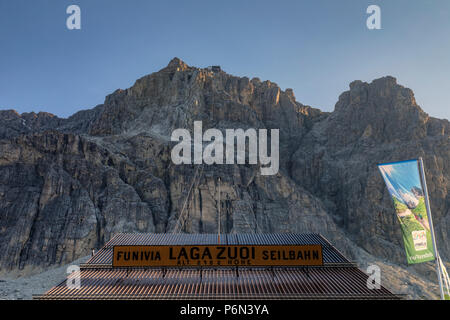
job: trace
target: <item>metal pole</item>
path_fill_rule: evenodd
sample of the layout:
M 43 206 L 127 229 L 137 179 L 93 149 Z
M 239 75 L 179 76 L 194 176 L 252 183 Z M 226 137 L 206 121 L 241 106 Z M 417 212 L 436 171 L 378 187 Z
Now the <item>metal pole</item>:
M 220 176 L 218 179 L 219 200 L 218 206 L 219 204 L 218 213 L 218 244 L 220 244 L 220 240 L 221 222 L 221 191 L 220 187 L 221 181 Z
M 436 268 L 437 271 L 440 290 L 441 299 L 443 300 L 445 299 L 444 295 L 442 279 L 442 274 L 441 267 L 439 261 L 439 255 L 437 249 L 435 238 L 434 229 L 429 201 L 426 181 L 424 167 L 422 158 L 420 156 L 419 160 L 419 164 L 421 175 L 422 184 L 424 191 L 424 196 L 427 212 L 429 223 L 432 241 L 435 254 L 435 258 Z

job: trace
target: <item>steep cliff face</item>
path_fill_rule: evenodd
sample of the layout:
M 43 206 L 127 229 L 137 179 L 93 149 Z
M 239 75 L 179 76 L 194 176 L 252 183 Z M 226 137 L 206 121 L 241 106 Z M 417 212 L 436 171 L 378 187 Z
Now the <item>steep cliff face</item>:
M 153 232 L 155 229 L 152 212 L 148 204 L 142 201 L 136 189 L 129 185 L 126 181 L 127 161 L 111 154 L 103 148 L 79 136 L 51 131 L 27 135 L 0 142 L 0 208 L 0 234 L 1 238 L 0 249 L 3 253 L 0 261 L 2 270 L 20 269 L 38 267 L 45 267 L 70 261 L 88 253 L 91 248 L 96 248 L 115 233 L 125 230 L 130 231 Z
M 216 232 L 220 207 L 222 232 L 320 232 L 346 254 L 364 264 L 383 260 L 403 264 L 401 237 L 389 198 L 376 168 L 376 163 L 424 156 L 438 238 L 444 258 L 448 258 L 449 202 L 448 193 L 449 121 L 430 118 L 416 104 L 411 91 L 398 85 L 392 76 L 376 80 L 369 84 L 355 80 L 340 97 L 334 112 L 328 113 L 297 103 L 291 89 L 284 91 L 271 81 L 234 77 L 223 72 L 191 67 L 175 57 L 165 69 L 139 79 L 130 89 L 117 91 L 106 97 L 104 104 L 63 119 L 45 113 L 20 115 L 12 111 L 0 111 L 0 251 L 0 272 L 32 272 L 56 264 L 64 264 L 88 254 L 91 248 L 98 248 L 116 232 Z M 194 121 L 202 121 L 204 130 L 211 128 L 223 129 L 231 128 L 280 129 L 280 171 L 275 176 L 261 176 L 258 165 L 174 165 L 170 159 L 172 130 L 179 128 L 193 129 Z M 431 279 L 429 267 L 409 271 L 417 283 L 416 295 L 433 296 L 420 277 Z M 399 267 L 385 266 L 388 271 Z
M 434 223 L 436 227 L 436 236 L 441 254 L 445 257 L 449 257 L 450 203 L 449 189 L 450 165 L 449 159 L 450 155 L 449 122 L 429 117 L 416 103 L 412 91 L 397 84 L 393 77 L 385 77 L 368 84 L 357 80 L 350 85 L 350 90 L 341 95 L 333 113 L 323 121 L 315 125 L 302 141 L 301 146 L 293 156 L 292 175 L 293 179 L 322 200 L 338 225 L 360 245 L 369 252 L 378 256 L 387 258 L 401 264 L 404 260 L 400 230 L 397 219 L 392 212 L 392 201 L 376 166 L 379 163 L 423 157 L 425 165 Z

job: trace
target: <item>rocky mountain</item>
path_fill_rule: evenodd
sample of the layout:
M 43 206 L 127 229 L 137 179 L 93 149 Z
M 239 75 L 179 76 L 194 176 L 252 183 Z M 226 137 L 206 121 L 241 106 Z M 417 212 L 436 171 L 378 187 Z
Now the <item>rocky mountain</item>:
M 0 253 L 0 273 L 28 274 L 73 261 L 88 254 L 92 248 L 98 248 L 118 232 L 217 232 L 217 212 L 220 205 L 222 232 L 310 232 L 320 232 L 348 256 L 364 266 L 373 262 L 381 266 L 387 282 L 382 284 L 398 292 L 410 293 L 412 297 L 435 297 L 437 293 L 433 263 L 407 267 L 399 228 L 390 198 L 376 167 L 376 163 L 424 157 L 437 240 L 443 261 L 449 261 L 450 199 L 449 193 L 450 127 L 449 121 L 431 118 L 416 104 L 412 90 L 400 86 L 393 77 L 386 77 L 367 83 L 356 81 L 340 97 L 333 112 L 326 113 L 297 102 L 291 89 L 283 90 L 273 82 L 232 76 L 222 71 L 191 67 L 175 57 L 166 68 L 137 80 L 131 88 L 117 91 L 106 97 L 104 104 L 63 119 L 47 113 L 27 113 L 21 115 L 14 111 L 0 111 Z M 276 176 L 261 176 L 258 165 L 173 165 L 170 155 L 174 143 L 170 141 L 172 130 L 179 128 L 193 129 L 194 121 L 203 121 L 203 129 L 251 128 L 280 130 L 280 170 Z

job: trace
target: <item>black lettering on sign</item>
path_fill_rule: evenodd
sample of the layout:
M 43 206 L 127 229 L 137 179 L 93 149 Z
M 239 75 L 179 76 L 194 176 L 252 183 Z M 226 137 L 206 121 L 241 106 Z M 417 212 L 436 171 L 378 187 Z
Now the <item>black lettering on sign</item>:
M 202 259 L 212 259 L 212 255 L 208 247 L 207 246 L 203 252 Z
M 185 248 L 183 247 L 182 247 L 178 255 L 178 259 L 182 258 L 187 259 L 188 259 L 187 253 Z
M 199 259 L 199 248 L 197 247 L 192 247 L 190 251 L 190 254 L 191 258 L 196 260 Z
M 319 260 L 319 252 L 316 250 L 314 250 L 313 253 L 313 259 L 315 260 Z
M 237 247 L 228 247 L 227 254 L 228 252 L 228 258 L 231 259 L 236 259 L 237 255 Z M 231 250 L 233 250 L 233 255 L 231 251 Z
M 311 258 L 311 252 L 310 251 L 306 251 L 305 254 L 305 259 L 308 260 Z
M 217 248 L 219 251 L 217 255 L 217 259 L 226 259 L 226 257 L 224 257 L 224 253 L 226 248 L 224 247 L 217 247 Z
M 180 266 L 244 266 L 288 266 L 319 265 L 323 265 L 322 249 L 320 245 L 235 245 L 188 245 L 184 246 L 178 245 L 170 245 L 166 246 L 114 246 L 113 253 L 113 267 L 141 267 Z
M 290 260 L 294 260 L 296 258 L 295 255 L 295 251 L 291 250 L 290 252 L 289 250 L 289 258 Z
M 249 249 L 248 247 L 241 247 L 240 254 L 240 258 L 243 259 L 248 259 L 250 254 Z

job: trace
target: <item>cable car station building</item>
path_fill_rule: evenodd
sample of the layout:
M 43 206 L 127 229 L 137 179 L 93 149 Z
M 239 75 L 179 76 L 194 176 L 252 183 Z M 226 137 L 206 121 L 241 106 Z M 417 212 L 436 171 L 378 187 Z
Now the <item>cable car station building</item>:
M 224 234 L 218 239 L 218 234 L 118 234 L 84 264 L 80 266 L 80 272 L 71 274 L 67 279 L 44 294 L 33 298 L 39 300 L 58 299 L 102 299 L 155 300 L 184 299 L 188 300 L 199 299 L 252 299 L 256 300 L 273 299 L 400 299 L 382 286 L 378 289 L 368 289 L 368 276 L 346 258 L 320 234 Z M 74 276 L 79 276 L 80 282 L 79 288 L 72 288 L 66 284 L 72 281 Z

